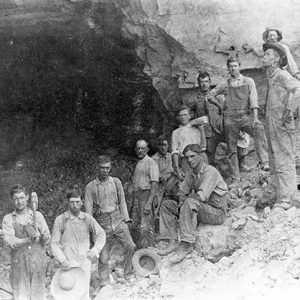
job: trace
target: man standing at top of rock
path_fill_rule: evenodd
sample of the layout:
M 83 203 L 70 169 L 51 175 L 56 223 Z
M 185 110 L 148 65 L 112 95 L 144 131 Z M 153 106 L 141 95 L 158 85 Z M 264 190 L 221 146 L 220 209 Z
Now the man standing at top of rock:
M 138 247 L 145 248 L 154 243 L 154 200 L 157 194 L 159 178 L 159 169 L 157 164 L 154 159 L 148 156 L 149 149 L 148 144 L 145 140 L 138 140 L 136 144 L 135 150 L 138 158 L 138 162 L 135 168 L 133 179 L 134 197 L 132 211 L 132 226 L 133 236 L 137 243 Z
M 224 109 L 215 98 L 218 94 L 225 94 L 224 113 L 224 123 L 225 141 L 227 145 L 227 159 L 230 170 L 232 181 L 230 188 L 238 185 L 240 180 L 239 165 L 237 155 L 237 143 L 240 129 L 254 137 L 257 155 L 260 163 L 263 170 L 269 171 L 266 139 L 263 125 L 258 118 L 258 103 L 256 87 L 253 79 L 240 74 L 240 62 L 238 57 L 229 57 L 227 61 L 227 65 L 230 76 L 230 78 L 221 83 L 210 92 L 207 99 L 221 110 Z
M 295 128 L 294 117 L 294 113 L 299 105 L 300 99 L 300 82 L 293 77 L 285 70 L 280 69 L 288 64 L 285 49 L 278 43 L 266 43 L 262 45 L 265 53 L 262 59 L 263 65 L 267 68 L 268 88 L 266 103 L 266 130 L 269 149 L 270 166 L 272 183 L 276 191 L 277 205 L 287 209 L 291 206 L 290 201 L 290 197 L 296 190 L 296 169 L 294 153 L 294 132 Z
M 208 157 L 209 164 L 214 165 L 214 160 L 217 147 L 220 142 L 225 140 L 224 139 L 223 125 L 221 120 L 222 118 L 215 110 L 215 106 L 209 103 L 207 97 L 210 91 L 210 76 L 208 72 L 204 71 L 199 73 L 197 79 L 199 87 L 198 93 L 192 104 L 196 114 L 196 118 L 206 116 L 208 117 L 208 123 L 204 125 L 206 140 L 207 148 L 206 152 Z M 238 147 L 237 150 L 240 170 L 244 172 L 250 172 L 251 170 L 246 164 L 245 160 L 246 156 L 243 148 Z M 225 98 L 224 100 L 224 95 L 218 95 L 216 99 L 220 104 L 223 108 Z
M 192 171 L 188 173 L 184 180 L 180 185 L 178 193 L 178 201 L 170 200 L 163 200 L 160 213 L 160 239 L 169 241 L 169 246 L 165 249 L 158 252 L 161 255 L 166 255 L 176 250 L 176 254 L 169 258 L 172 263 L 178 263 L 184 259 L 186 255 L 191 252 L 196 241 L 196 228 L 198 223 L 217 225 L 223 223 L 225 219 L 227 206 L 227 186 L 220 173 L 214 167 L 207 164 L 202 160 L 201 155 L 202 151 L 201 146 L 195 144 L 191 144 L 186 146 L 183 152 Z M 176 226 L 178 216 L 179 220 L 180 244 L 178 248 Z
M 178 116 L 180 124 L 179 128 L 175 129 L 172 133 L 172 156 L 174 169 L 177 174 L 179 179 L 183 180 L 186 174 L 189 172 L 190 168 L 185 157 L 183 153 L 184 148 L 189 144 L 197 144 L 201 146 L 202 152 L 202 156 L 205 162 L 208 162 L 207 157 L 205 153 L 206 149 L 206 140 L 204 131 L 198 129 L 190 123 L 192 116 L 190 108 L 184 105 L 178 110 Z
M 287 64 L 285 68 L 289 73 L 297 79 L 300 80 L 300 75 L 298 67 L 293 57 L 289 48 L 286 44 L 282 43 L 281 41 L 283 37 L 281 31 L 277 29 L 267 27 L 264 32 L 263 31 L 262 37 L 265 43 L 279 43 L 280 45 L 285 51 L 286 52 Z

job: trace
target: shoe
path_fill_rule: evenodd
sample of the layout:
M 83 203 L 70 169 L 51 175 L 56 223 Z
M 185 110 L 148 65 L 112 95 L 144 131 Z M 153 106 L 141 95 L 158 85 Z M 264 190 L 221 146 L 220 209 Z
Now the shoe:
M 270 164 L 266 163 L 261 166 L 261 170 L 264 170 L 262 171 L 268 172 L 270 170 L 269 165 Z
M 187 255 L 191 253 L 193 249 L 193 245 L 189 243 L 184 243 L 187 245 L 183 245 L 181 244 L 180 246 L 177 250 L 174 255 L 169 258 L 169 262 L 173 264 L 176 264 L 182 262 Z
M 250 167 L 249 167 L 245 164 L 241 165 L 239 167 L 240 172 L 244 172 L 248 173 L 252 171 L 254 169 Z
M 166 248 L 158 251 L 157 253 L 162 256 L 165 256 L 175 251 L 178 247 L 179 246 L 177 242 L 171 242 Z

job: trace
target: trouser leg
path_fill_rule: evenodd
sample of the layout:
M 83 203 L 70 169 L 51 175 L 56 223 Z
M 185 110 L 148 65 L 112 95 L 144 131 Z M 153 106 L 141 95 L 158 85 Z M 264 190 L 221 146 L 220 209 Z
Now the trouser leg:
M 98 268 L 98 272 L 99 276 L 100 286 L 102 286 L 106 285 L 110 283 L 109 276 L 109 268 L 108 264 L 109 260 L 109 254 L 110 248 L 109 250 L 108 238 L 101 252 L 99 257 Z
M 133 273 L 132 268 L 132 257 L 134 253 L 135 245 L 130 234 L 127 224 L 123 221 L 116 229 L 114 234 L 115 238 L 121 242 L 123 246 L 124 250 L 124 272 L 125 278 L 126 278 Z
M 46 256 L 42 249 L 37 249 L 39 253 L 35 253 L 35 255 L 32 255 L 29 259 L 31 278 L 31 295 L 30 299 L 33 300 L 42 300 L 46 299 L 45 293 L 46 273 Z
M 221 136 L 217 133 L 214 131 L 212 131 L 212 133 L 211 137 L 207 138 L 207 154 L 208 162 L 210 165 L 214 165 L 215 154 L 216 152 L 217 147 L 221 140 Z
M 88 258 L 80 263 L 80 267 L 84 272 L 86 279 L 86 284 L 85 291 L 80 300 L 90 300 L 89 293 L 90 280 L 91 272 L 91 262 Z
M 268 163 L 268 154 L 267 141 L 265 132 L 264 127 L 263 125 L 259 125 L 254 128 L 253 127 L 253 118 L 251 117 L 244 117 L 241 122 L 241 129 L 253 137 L 254 139 L 256 150 L 257 156 L 260 163 L 264 164 Z
M 173 200 L 164 200 L 161 205 L 159 217 L 160 231 L 160 239 L 177 240 L 178 238 L 176 230 L 177 226 L 178 214 L 179 214 L 178 209 L 177 202 Z
M 237 145 L 238 137 L 240 129 L 238 120 L 236 120 L 232 117 L 228 116 L 224 118 L 224 119 L 225 141 L 227 145 L 227 151 L 226 156 L 230 171 L 232 179 L 235 180 L 239 180 L 240 178 L 239 167 L 237 155 Z
M 12 287 L 13 293 L 13 299 L 16 300 L 30 300 L 30 276 L 26 257 L 24 257 L 20 256 L 20 258 L 15 260 L 16 259 L 12 258 L 11 270 L 10 275 L 10 282 Z
M 225 219 L 225 212 L 221 209 L 215 208 L 209 205 L 192 198 L 187 198 L 184 202 L 180 210 L 180 215 L 179 220 L 181 237 L 181 241 L 192 243 L 196 243 L 196 230 L 198 222 L 205 224 L 210 224 L 215 225 L 222 224 Z

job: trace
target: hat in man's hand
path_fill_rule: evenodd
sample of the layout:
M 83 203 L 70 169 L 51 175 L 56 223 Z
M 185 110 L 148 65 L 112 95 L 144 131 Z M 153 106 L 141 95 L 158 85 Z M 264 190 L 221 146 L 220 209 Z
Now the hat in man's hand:
M 267 27 L 263 33 L 262 36 L 262 38 L 266 43 L 268 39 L 268 35 L 270 31 L 276 31 L 278 36 L 278 42 L 282 40 L 283 36 L 282 37 L 282 32 L 280 30 L 269 27 Z
M 61 268 L 57 270 L 51 282 L 51 288 L 50 286 L 51 293 L 55 300 L 73 300 L 80 299 L 86 291 L 87 287 L 87 280 L 88 280 L 86 275 L 82 269 L 78 267 L 74 267 L 67 271 L 63 271 Z
M 264 52 L 268 50 L 268 49 L 272 49 L 276 51 L 279 54 L 280 58 L 279 66 L 282 67 L 284 67 L 288 65 L 288 62 L 285 49 L 278 43 L 264 43 L 263 46 L 263 50 Z

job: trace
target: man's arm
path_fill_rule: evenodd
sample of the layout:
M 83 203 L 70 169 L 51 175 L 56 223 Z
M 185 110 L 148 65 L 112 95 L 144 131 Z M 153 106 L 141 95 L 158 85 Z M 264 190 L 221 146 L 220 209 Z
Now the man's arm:
M 87 255 L 91 260 L 99 256 L 99 254 L 103 248 L 105 244 L 106 240 L 106 236 L 105 232 L 95 219 L 92 217 L 90 217 L 89 224 L 90 229 L 94 243 L 94 247 L 93 248 L 89 250 Z
M 60 244 L 61 240 L 62 224 L 62 216 L 58 216 L 55 220 L 52 233 L 52 237 L 51 241 L 50 246 L 51 251 L 54 257 L 54 258 L 58 260 L 60 264 L 61 264 L 68 259 L 67 258 L 62 250 L 62 245 Z
M 288 46 L 282 43 L 280 43 L 283 47 L 285 49 L 288 63 L 288 65 L 290 72 L 295 78 L 299 80 L 299 71 L 298 67 L 290 50 Z
M 118 199 L 119 201 L 119 205 L 121 213 L 123 216 L 125 220 L 125 222 L 130 221 L 130 220 L 129 216 L 126 202 L 125 198 L 124 191 L 121 181 L 117 178 L 113 178 L 114 182 L 116 186 Z
M 224 81 L 218 85 L 212 90 L 208 93 L 207 99 L 210 103 L 214 105 L 219 109 L 219 113 L 222 113 L 223 109 L 223 106 L 217 101 L 216 96 L 222 94 L 226 93 L 228 85 L 227 81 Z
M 3 219 L 2 223 L 2 227 L 4 236 L 4 241 L 8 244 L 10 248 L 15 249 L 20 247 L 28 243 L 30 243 L 30 239 L 28 238 L 21 238 L 23 239 L 18 238 L 15 236 L 15 232 L 11 215 L 6 215 Z
M 49 229 L 44 217 L 41 213 L 37 211 L 36 213 L 37 221 L 37 227 L 41 235 L 41 240 L 43 245 L 47 244 L 50 240 L 51 237 Z
M 84 204 L 85 212 L 91 215 L 92 217 L 93 213 L 93 200 L 92 189 L 88 184 L 85 189 L 85 199 Z
M 179 201 L 178 206 L 180 207 L 190 194 L 192 191 L 192 184 L 190 176 L 186 176 L 183 182 L 181 182 L 178 190 L 177 195 Z
M 176 132 L 174 131 L 172 134 L 172 159 L 174 171 L 176 172 L 180 180 L 183 180 L 184 178 L 184 173 L 182 172 L 181 171 L 179 167 L 179 138 Z
M 155 196 L 156 196 L 158 188 L 159 176 L 159 169 L 157 164 L 152 158 L 152 162 L 149 163 L 149 169 L 150 175 L 149 173 L 151 187 L 149 196 L 146 204 L 144 209 L 144 213 L 147 214 L 151 211 L 153 201 Z

